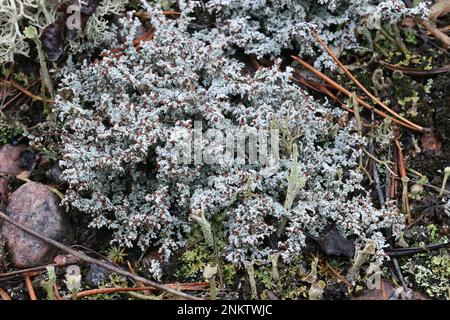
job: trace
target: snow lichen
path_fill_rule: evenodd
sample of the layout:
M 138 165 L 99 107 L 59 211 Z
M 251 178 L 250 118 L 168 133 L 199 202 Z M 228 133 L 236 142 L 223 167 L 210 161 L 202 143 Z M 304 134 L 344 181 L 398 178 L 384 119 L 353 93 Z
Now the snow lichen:
M 331 108 L 328 103 L 319 103 L 301 89 L 290 82 L 291 69 L 282 70 L 279 60 L 271 68 L 261 68 L 253 73 L 227 51 L 228 38 L 219 34 L 213 37 L 200 32 L 188 33 L 191 19 L 183 15 L 175 20 L 166 19 L 157 12 L 150 17 L 156 29 L 153 41 L 142 42 L 138 51 L 128 41 L 121 57 L 107 57 L 95 64 L 84 64 L 63 79 L 61 89 L 72 94 L 57 96 L 54 108 L 61 136 L 63 177 L 69 184 L 64 203 L 92 217 L 91 228 L 109 228 L 113 234 L 112 241 L 124 246 L 157 247 L 166 262 L 172 255 L 173 251 L 184 247 L 193 224 L 188 217 L 201 209 L 209 222 L 218 214 L 224 214 L 223 225 L 228 238 L 225 254 L 228 261 L 240 267 L 253 260 L 256 265 L 270 265 L 272 256 L 278 253 L 283 262 L 291 262 L 300 255 L 305 244 L 304 230 L 316 237 L 332 224 L 343 236 L 354 239 L 359 248 L 371 242 L 376 248 L 374 260 L 381 262 L 386 244 L 382 231 L 388 230 L 398 237 L 403 226 L 403 217 L 393 205 L 377 210 L 361 186 L 362 174 L 357 168 L 364 139 L 358 135 L 353 125 L 340 126 L 336 119 L 343 116 L 343 111 Z M 277 170 L 268 173 L 262 162 L 250 163 L 250 150 L 245 149 L 245 161 L 229 163 L 227 157 L 218 156 L 215 163 L 198 162 L 180 163 L 173 151 L 178 142 L 196 134 L 196 122 L 200 122 L 205 130 L 214 129 L 216 133 L 271 131 L 275 126 L 288 137 L 279 147 Z M 193 147 L 207 155 L 223 155 L 224 148 L 205 138 L 202 143 L 193 143 Z M 297 177 L 306 177 L 289 201 L 290 205 L 285 206 L 290 176 L 295 169 Z M 268 245 L 268 238 L 275 233 L 283 217 L 287 226 L 276 247 Z M 124 25 L 132 28 L 138 21 L 123 20 Z

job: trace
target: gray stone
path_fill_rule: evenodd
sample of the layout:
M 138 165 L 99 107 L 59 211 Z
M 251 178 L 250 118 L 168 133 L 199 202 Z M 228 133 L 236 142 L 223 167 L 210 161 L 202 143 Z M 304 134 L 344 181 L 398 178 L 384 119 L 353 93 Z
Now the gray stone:
M 110 271 L 100 266 L 93 264 L 90 267 L 85 280 L 88 285 L 92 287 L 98 287 L 103 284 L 107 281 L 109 280 L 109 276 L 111 273 Z
M 16 221 L 48 237 L 63 243 L 68 243 L 72 237 L 72 230 L 69 222 L 65 214 L 58 205 L 58 199 L 47 187 L 39 183 L 33 182 L 28 182 L 22 186 L 9 196 L 9 203 L 7 209 L 7 214 Z M 4 222 L 0 230 L 0 234 L 5 241 L 13 264 L 19 268 L 27 268 L 46 264 L 52 262 L 57 253 L 56 249 L 50 245 L 8 223 Z

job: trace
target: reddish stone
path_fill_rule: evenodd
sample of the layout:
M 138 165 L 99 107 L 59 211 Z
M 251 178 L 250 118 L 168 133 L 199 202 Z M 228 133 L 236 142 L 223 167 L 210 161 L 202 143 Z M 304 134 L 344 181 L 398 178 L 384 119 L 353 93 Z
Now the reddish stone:
M 42 184 L 34 182 L 28 182 L 22 186 L 9 196 L 9 201 L 7 209 L 7 214 L 16 221 L 48 237 L 58 241 L 67 243 L 71 238 L 72 233 L 70 224 L 65 214 L 58 205 L 58 198 Z M 14 226 L 6 222 L 4 222 L 0 230 L 0 234 L 5 241 L 13 264 L 19 268 L 28 268 L 51 263 L 58 252 L 54 247 L 42 241 Z

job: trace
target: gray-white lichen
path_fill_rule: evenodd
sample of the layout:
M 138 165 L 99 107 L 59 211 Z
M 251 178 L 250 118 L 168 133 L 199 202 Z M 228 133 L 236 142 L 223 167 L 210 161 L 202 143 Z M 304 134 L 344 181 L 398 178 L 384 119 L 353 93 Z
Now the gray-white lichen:
M 261 68 L 253 73 L 229 53 L 229 36 L 216 30 L 210 33 L 187 31 L 191 22 L 187 14 L 175 20 L 166 20 L 162 14 L 148 6 L 153 26 L 157 27 L 153 40 L 141 43 L 140 51 L 131 46 L 132 36 L 128 37 L 123 56 L 106 58 L 95 64 L 85 64 L 65 77 L 61 87 L 67 94 L 57 97 L 55 109 L 60 127 L 63 175 L 70 185 L 63 202 L 92 217 L 91 227 L 111 229 L 114 241 L 126 246 L 157 247 L 167 260 L 173 252 L 186 244 L 186 235 L 194 223 L 188 215 L 204 210 L 206 220 L 225 212 L 224 226 L 228 236 L 227 259 L 242 266 L 249 261 L 270 264 L 270 256 L 278 252 L 287 263 L 300 254 L 305 244 L 304 230 L 317 236 L 332 224 L 346 237 L 352 237 L 361 248 L 370 240 L 376 244 L 376 261 L 382 260 L 382 248 L 386 245 L 382 230 L 389 230 L 396 237 L 403 227 L 403 216 L 392 206 L 377 210 L 361 186 L 362 174 L 357 168 L 363 140 L 350 122 L 343 126 L 336 120 L 344 117 L 344 112 L 332 108 L 326 103 L 321 104 L 289 81 L 291 69 L 282 70 L 278 60 L 272 68 Z M 279 148 L 279 166 L 269 174 L 263 164 L 236 163 L 229 165 L 224 157 L 216 163 L 179 163 L 172 151 L 177 142 L 194 132 L 194 121 L 202 121 L 203 129 L 215 129 L 221 132 L 245 129 L 249 131 L 278 129 L 285 138 Z M 291 206 L 285 206 L 289 177 L 293 168 L 292 150 L 295 143 L 298 149 L 297 174 L 306 178 L 301 188 L 297 188 Z M 284 216 L 287 220 L 287 226 L 277 248 L 268 246 L 268 237 L 275 232 Z M 201 150 L 214 149 L 216 155 L 224 152 L 223 148 L 205 140 Z M 132 35 L 138 24 L 137 20 L 124 20 Z M 261 1 L 254 1 L 255 11 L 261 10 Z

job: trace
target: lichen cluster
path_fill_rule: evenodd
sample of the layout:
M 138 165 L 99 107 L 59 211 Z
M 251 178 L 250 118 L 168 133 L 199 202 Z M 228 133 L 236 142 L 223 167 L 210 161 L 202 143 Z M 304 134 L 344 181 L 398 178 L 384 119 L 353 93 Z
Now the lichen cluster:
M 365 140 L 357 134 L 353 123 L 347 121 L 344 112 L 334 109 L 327 103 L 320 103 L 289 81 L 292 70 L 283 68 L 277 59 L 272 67 L 250 70 L 230 52 L 229 36 L 217 30 L 192 32 L 192 7 L 175 20 L 166 19 L 159 11 L 148 5 L 151 23 L 156 29 L 153 41 L 143 42 L 138 50 L 130 44 L 140 21 L 131 19 L 122 21 L 129 35 L 122 56 L 107 57 L 95 64 L 85 64 L 63 79 L 61 89 L 65 95 L 58 96 L 54 108 L 60 129 L 63 177 L 70 184 L 64 202 L 79 211 L 92 217 L 91 227 L 111 229 L 114 241 L 124 246 L 157 247 L 167 261 L 173 252 L 186 244 L 187 234 L 194 223 L 189 216 L 202 210 L 209 221 L 219 214 L 225 214 L 223 222 L 227 236 L 226 259 L 240 267 L 251 261 L 263 264 L 271 263 L 269 256 L 279 253 L 284 262 L 288 262 L 300 255 L 305 243 L 304 230 L 315 237 L 334 224 L 343 236 L 354 239 L 361 249 L 370 240 L 375 241 L 377 249 L 376 260 L 381 261 L 385 239 L 382 233 L 385 229 L 398 236 L 403 226 L 403 218 L 393 206 L 377 210 L 361 185 L 362 175 L 358 168 L 358 159 Z M 219 132 L 245 130 L 249 132 L 277 129 L 282 137 L 279 147 L 279 163 L 276 170 L 267 170 L 267 166 L 260 163 L 231 163 L 223 156 L 224 148 L 209 140 L 195 147 L 212 151 L 218 161 L 213 163 L 179 163 L 173 149 L 179 141 L 194 133 L 194 121 L 201 121 L 203 129 L 215 129 Z M 276 246 L 267 241 L 279 228 L 284 219 L 287 223 Z
M 425 16 L 427 11 L 425 2 L 419 3 L 416 7 L 408 8 L 403 1 L 399 0 L 380 1 L 376 0 L 354 0 L 348 1 L 334 0 L 213 0 L 205 4 L 206 9 L 215 19 L 215 26 L 220 33 L 225 35 L 228 43 L 244 49 L 249 54 L 254 54 L 260 57 L 265 56 L 278 56 L 285 49 L 294 49 L 300 56 L 309 55 L 317 55 L 317 47 L 314 39 L 311 35 L 310 29 L 317 30 L 338 55 L 346 49 L 354 48 L 359 46 L 358 35 L 362 29 L 379 29 L 382 22 L 395 23 L 406 17 L 413 16 Z M 316 61 L 316 67 L 333 67 L 333 61 L 325 54 L 321 54 Z
M 448 249 L 442 249 L 440 250 L 432 251 L 419 254 L 405 258 L 401 261 L 402 265 L 402 270 L 409 285 L 422 291 L 427 293 L 427 295 L 433 298 L 450 300 L 450 253 Z M 419 240 L 412 245 L 420 247 L 430 244 L 445 243 L 449 241 L 448 236 L 439 235 L 438 227 L 433 224 L 426 226 L 419 226 L 413 229 L 410 236 Z
M 20 55 L 29 56 L 30 46 L 26 39 L 24 32 L 25 27 L 32 25 L 36 27 L 40 33 L 50 24 L 56 21 L 58 15 L 64 14 L 64 12 L 59 12 L 60 5 L 64 5 L 68 6 L 73 5 L 78 5 L 78 0 L 0 0 L 0 64 L 6 63 L 14 61 L 14 55 Z M 104 44 L 108 41 L 111 42 L 111 38 L 110 25 L 106 18 L 111 15 L 117 15 L 122 13 L 129 0 L 100 0 L 95 13 L 90 17 L 84 30 L 79 31 L 86 35 L 90 45 Z M 76 9 L 71 8 L 70 13 L 75 14 Z

